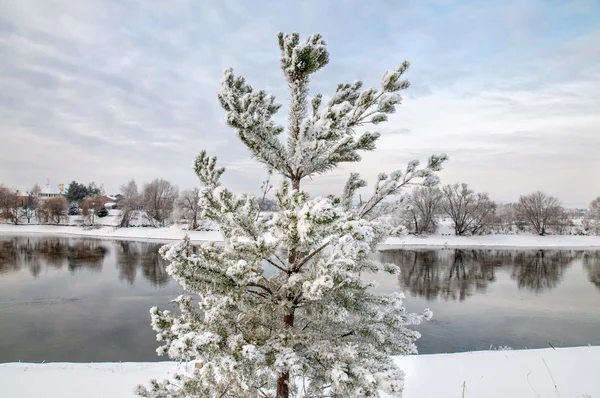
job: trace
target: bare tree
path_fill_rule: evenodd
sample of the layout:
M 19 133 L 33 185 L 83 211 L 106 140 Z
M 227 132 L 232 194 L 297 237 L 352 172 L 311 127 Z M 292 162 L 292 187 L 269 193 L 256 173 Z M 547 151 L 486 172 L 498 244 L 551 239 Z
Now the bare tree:
M 23 200 L 21 204 L 20 213 L 21 217 L 26 219 L 29 224 L 32 218 L 36 215 L 36 212 L 39 206 L 39 200 L 37 196 L 30 192 L 25 200 Z
M 589 206 L 587 210 L 586 216 L 586 220 L 589 225 L 591 231 L 596 234 L 600 234 L 600 197 L 598 197 L 592 201 Z
M 156 179 L 151 182 L 144 185 L 143 192 L 143 204 L 147 219 L 155 226 L 164 226 L 166 222 L 170 217 L 174 209 L 175 201 L 178 195 L 178 189 L 168 181 L 163 179 Z
M 416 234 L 433 233 L 437 230 L 437 222 L 435 216 L 439 212 L 442 199 L 442 193 L 438 188 L 422 187 L 416 187 L 412 193 L 405 198 L 406 207 L 401 212 L 401 217 L 409 231 Z
M 104 206 L 104 202 L 102 196 L 91 196 L 85 198 L 82 203 L 81 212 L 81 220 L 84 225 L 94 225 L 95 217 L 98 213 Z
M 182 216 L 188 223 L 188 229 L 193 230 L 197 229 L 199 225 L 199 216 L 200 212 L 199 201 L 199 188 L 195 188 L 191 190 L 186 190 L 182 192 L 177 201 L 177 207 L 182 211 Z
M 0 187 L 0 217 L 14 224 L 18 224 L 21 219 L 21 213 L 20 211 L 21 203 L 19 199 L 19 191 L 1 186 Z
M 40 219 L 43 223 L 51 223 L 58 224 L 62 221 L 65 221 L 67 218 L 67 202 L 64 196 L 58 196 L 48 199 L 44 200 L 38 211 L 38 215 Z
M 140 207 L 142 202 L 140 194 L 139 194 L 137 185 L 133 179 L 126 184 L 121 186 L 120 189 L 121 197 L 117 205 L 120 210 L 121 219 L 120 220 L 120 227 L 129 227 L 132 219 L 135 217 L 137 211 Z
M 463 183 L 462 184 L 448 185 L 444 186 L 442 191 L 443 197 L 441 204 L 442 210 L 453 220 L 455 235 L 476 234 L 482 233 L 485 227 L 489 225 L 496 208 L 496 204 L 490 199 L 488 193 L 475 193 L 473 190 L 469 189 L 467 184 Z
M 0 218 L 1 218 L 16 225 L 20 220 L 19 208 L 20 208 L 18 191 L 2 186 L 0 186 Z
M 493 218 L 492 225 L 493 223 L 493 231 L 496 233 L 500 233 L 505 234 L 513 232 L 515 226 L 519 227 L 518 226 L 516 214 L 516 203 L 509 203 L 497 205 Z
M 38 196 L 38 195 L 41 191 L 41 186 L 40 188 L 39 184 L 35 183 L 31 189 L 29 193 L 29 194 L 34 196 Z
M 547 234 L 552 229 L 558 229 L 563 224 L 565 213 L 559 201 L 556 197 L 550 196 L 540 191 L 527 195 L 521 196 L 517 205 L 517 217 L 533 229 L 537 233 L 542 236 Z

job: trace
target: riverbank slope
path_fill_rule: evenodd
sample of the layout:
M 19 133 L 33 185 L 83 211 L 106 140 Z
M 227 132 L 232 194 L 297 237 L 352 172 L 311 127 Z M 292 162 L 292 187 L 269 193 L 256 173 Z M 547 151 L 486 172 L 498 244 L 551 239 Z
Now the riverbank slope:
M 499 234 L 476 236 L 457 236 L 446 234 L 437 234 L 423 237 L 410 235 L 388 239 L 384 244 L 385 248 L 398 247 L 447 247 L 451 248 L 470 247 L 536 248 L 600 248 L 600 236 L 556 235 L 541 236 L 530 234 L 503 235 Z M 92 229 L 75 226 L 29 225 L 18 225 L 0 224 L 0 234 L 7 235 L 37 234 L 61 236 L 78 236 L 115 239 L 140 240 L 155 240 L 164 241 L 179 240 L 188 235 L 193 242 L 220 241 L 222 237 L 219 231 L 188 231 L 176 226 L 161 228 L 142 227 L 120 228 L 105 226 Z
M 600 397 L 600 384 L 597 380 L 597 365 L 600 361 L 600 347 L 573 347 L 552 349 L 495 351 L 486 351 L 450 354 L 418 355 L 396 358 L 397 363 L 406 372 L 405 398 L 438 397 L 485 397 L 489 398 L 550 397 L 558 396 L 575 398 Z M 0 364 L 0 396 L 7 398 L 78 398 L 82 397 L 91 398 L 109 397 L 114 398 L 131 398 L 136 384 L 147 384 L 152 377 L 161 380 L 172 376 L 180 365 L 172 362 L 152 363 L 48 363 L 44 364 L 12 363 Z M 179 371 L 185 371 L 185 365 Z

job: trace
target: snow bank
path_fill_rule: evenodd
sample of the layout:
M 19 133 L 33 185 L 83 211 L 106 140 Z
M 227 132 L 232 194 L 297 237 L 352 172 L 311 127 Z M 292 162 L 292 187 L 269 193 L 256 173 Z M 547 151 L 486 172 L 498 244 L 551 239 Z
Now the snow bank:
M 554 397 L 590 398 L 600 396 L 600 384 L 597 379 L 597 368 L 600 361 L 600 347 L 575 347 L 567 348 L 528 350 L 494 351 L 397 357 L 397 363 L 406 373 L 404 398 L 435 397 L 485 397 L 489 398 Z
M 597 379 L 597 366 L 600 361 L 600 347 L 575 347 L 570 348 L 504 351 L 492 351 L 450 354 L 420 355 L 397 358 L 397 362 L 405 371 L 407 375 L 404 398 L 435 397 L 485 397 L 489 398 L 550 397 L 600 397 L 600 384 Z M 4 398 L 67 398 L 134 397 L 133 390 L 137 384 L 147 384 L 150 378 L 165 379 L 175 373 L 180 365 L 170 362 L 152 363 L 54 363 L 40 364 L 12 363 L 0 364 L 0 395 Z
M 417 237 L 412 235 L 396 238 L 390 238 L 383 244 L 387 247 L 493 247 L 518 248 L 595 248 L 600 247 L 600 236 L 553 235 L 543 236 L 523 234 L 515 235 L 497 235 L 472 236 L 468 237 L 439 235 Z M 178 226 L 163 228 L 139 227 L 124 228 L 102 227 L 95 229 L 86 229 L 82 227 L 68 226 L 38 225 L 20 225 L 0 224 L 0 234 L 22 234 L 31 233 L 51 235 L 70 235 L 135 240 L 181 240 L 187 233 L 194 242 L 209 241 L 221 241 L 222 237 L 219 231 L 187 231 Z
M 93 229 L 73 226 L 33 225 L 18 225 L 0 224 L 0 234 L 27 234 L 31 233 L 38 234 L 60 236 L 68 236 L 73 235 L 77 236 L 96 237 L 116 239 L 141 240 L 180 240 L 184 238 L 187 233 L 193 241 L 221 241 L 222 237 L 219 231 L 188 231 L 176 226 L 163 228 L 141 227 L 122 228 L 110 227 L 101 227 Z
M 600 236 L 555 235 L 544 236 L 525 234 L 512 235 L 492 234 L 494 235 L 470 236 L 453 236 L 434 235 L 419 237 L 412 235 L 398 238 L 391 238 L 386 241 L 385 245 L 401 247 L 421 247 L 438 246 L 455 248 L 456 247 L 494 247 L 517 248 L 594 248 L 600 247 Z

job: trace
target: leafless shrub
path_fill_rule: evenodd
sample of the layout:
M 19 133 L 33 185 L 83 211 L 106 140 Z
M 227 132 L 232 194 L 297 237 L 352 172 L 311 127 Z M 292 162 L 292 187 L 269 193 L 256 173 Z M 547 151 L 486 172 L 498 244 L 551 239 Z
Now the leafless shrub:
M 18 224 L 20 219 L 19 210 L 19 202 L 18 191 L 13 190 L 3 186 L 0 186 L 0 219 L 1 219 L 14 224 Z
M 82 203 L 81 210 L 81 220 L 84 225 L 94 225 L 95 218 L 98 213 L 104 206 L 104 202 L 102 196 L 91 196 L 85 198 Z
M 38 217 L 40 220 L 40 222 L 48 224 L 51 223 L 58 224 L 67 220 L 67 202 L 64 196 L 58 196 L 53 198 L 47 199 L 43 201 L 38 212 Z
M 36 212 L 39 206 L 39 198 L 32 193 L 29 193 L 25 200 L 21 201 L 20 217 L 27 220 L 27 223 L 30 223 L 32 218 L 36 215 Z
M 509 234 L 515 232 L 515 229 L 519 229 L 518 228 L 516 213 L 516 203 L 508 203 L 506 204 L 501 204 L 497 205 L 497 206 L 492 219 L 492 230 L 496 233 L 505 234 Z

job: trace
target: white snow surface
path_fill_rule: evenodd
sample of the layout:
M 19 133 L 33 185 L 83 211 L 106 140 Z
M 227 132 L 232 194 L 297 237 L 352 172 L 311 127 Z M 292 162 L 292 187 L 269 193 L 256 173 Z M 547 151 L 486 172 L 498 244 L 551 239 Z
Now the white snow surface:
M 484 397 L 488 398 L 557 397 L 583 398 L 600 396 L 600 384 L 597 379 L 597 368 L 600 361 L 600 346 L 550 349 L 470 352 L 466 353 L 423 355 L 415 355 L 396 358 L 397 363 L 406 373 L 404 398 L 439 397 Z M 82 397 L 91 398 L 109 397 L 116 398 L 134 397 L 134 387 L 139 384 L 148 385 L 148 381 L 153 378 L 160 380 L 171 377 L 174 373 L 185 371 L 185 366 L 172 362 L 151 363 L 10 363 L 0 364 L 0 395 L 4 398 L 78 398 Z
M 412 235 L 390 238 L 384 242 L 384 246 L 389 247 L 490 247 L 523 248 L 592 248 L 600 247 L 600 236 L 558 235 L 541 236 L 530 234 L 503 235 L 499 234 L 472 236 L 438 235 L 416 236 Z M 49 235 L 70 235 L 133 240 L 181 240 L 187 234 L 192 242 L 211 241 L 221 241 L 222 237 L 219 231 L 215 230 L 207 231 L 187 231 L 177 225 L 163 228 L 141 227 L 120 228 L 105 226 L 93 229 L 75 226 L 33 225 L 22 225 L 0 224 L 0 234 L 26 234 L 31 233 Z
M 104 226 L 96 228 L 87 228 L 75 226 L 33 225 L 20 225 L 0 224 L 0 234 L 36 234 L 60 236 L 80 236 L 115 239 L 140 240 L 182 240 L 187 234 L 192 241 L 221 241 L 222 237 L 219 231 L 187 231 L 178 226 L 167 227 L 163 228 L 141 227 L 119 228 L 108 226 Z

